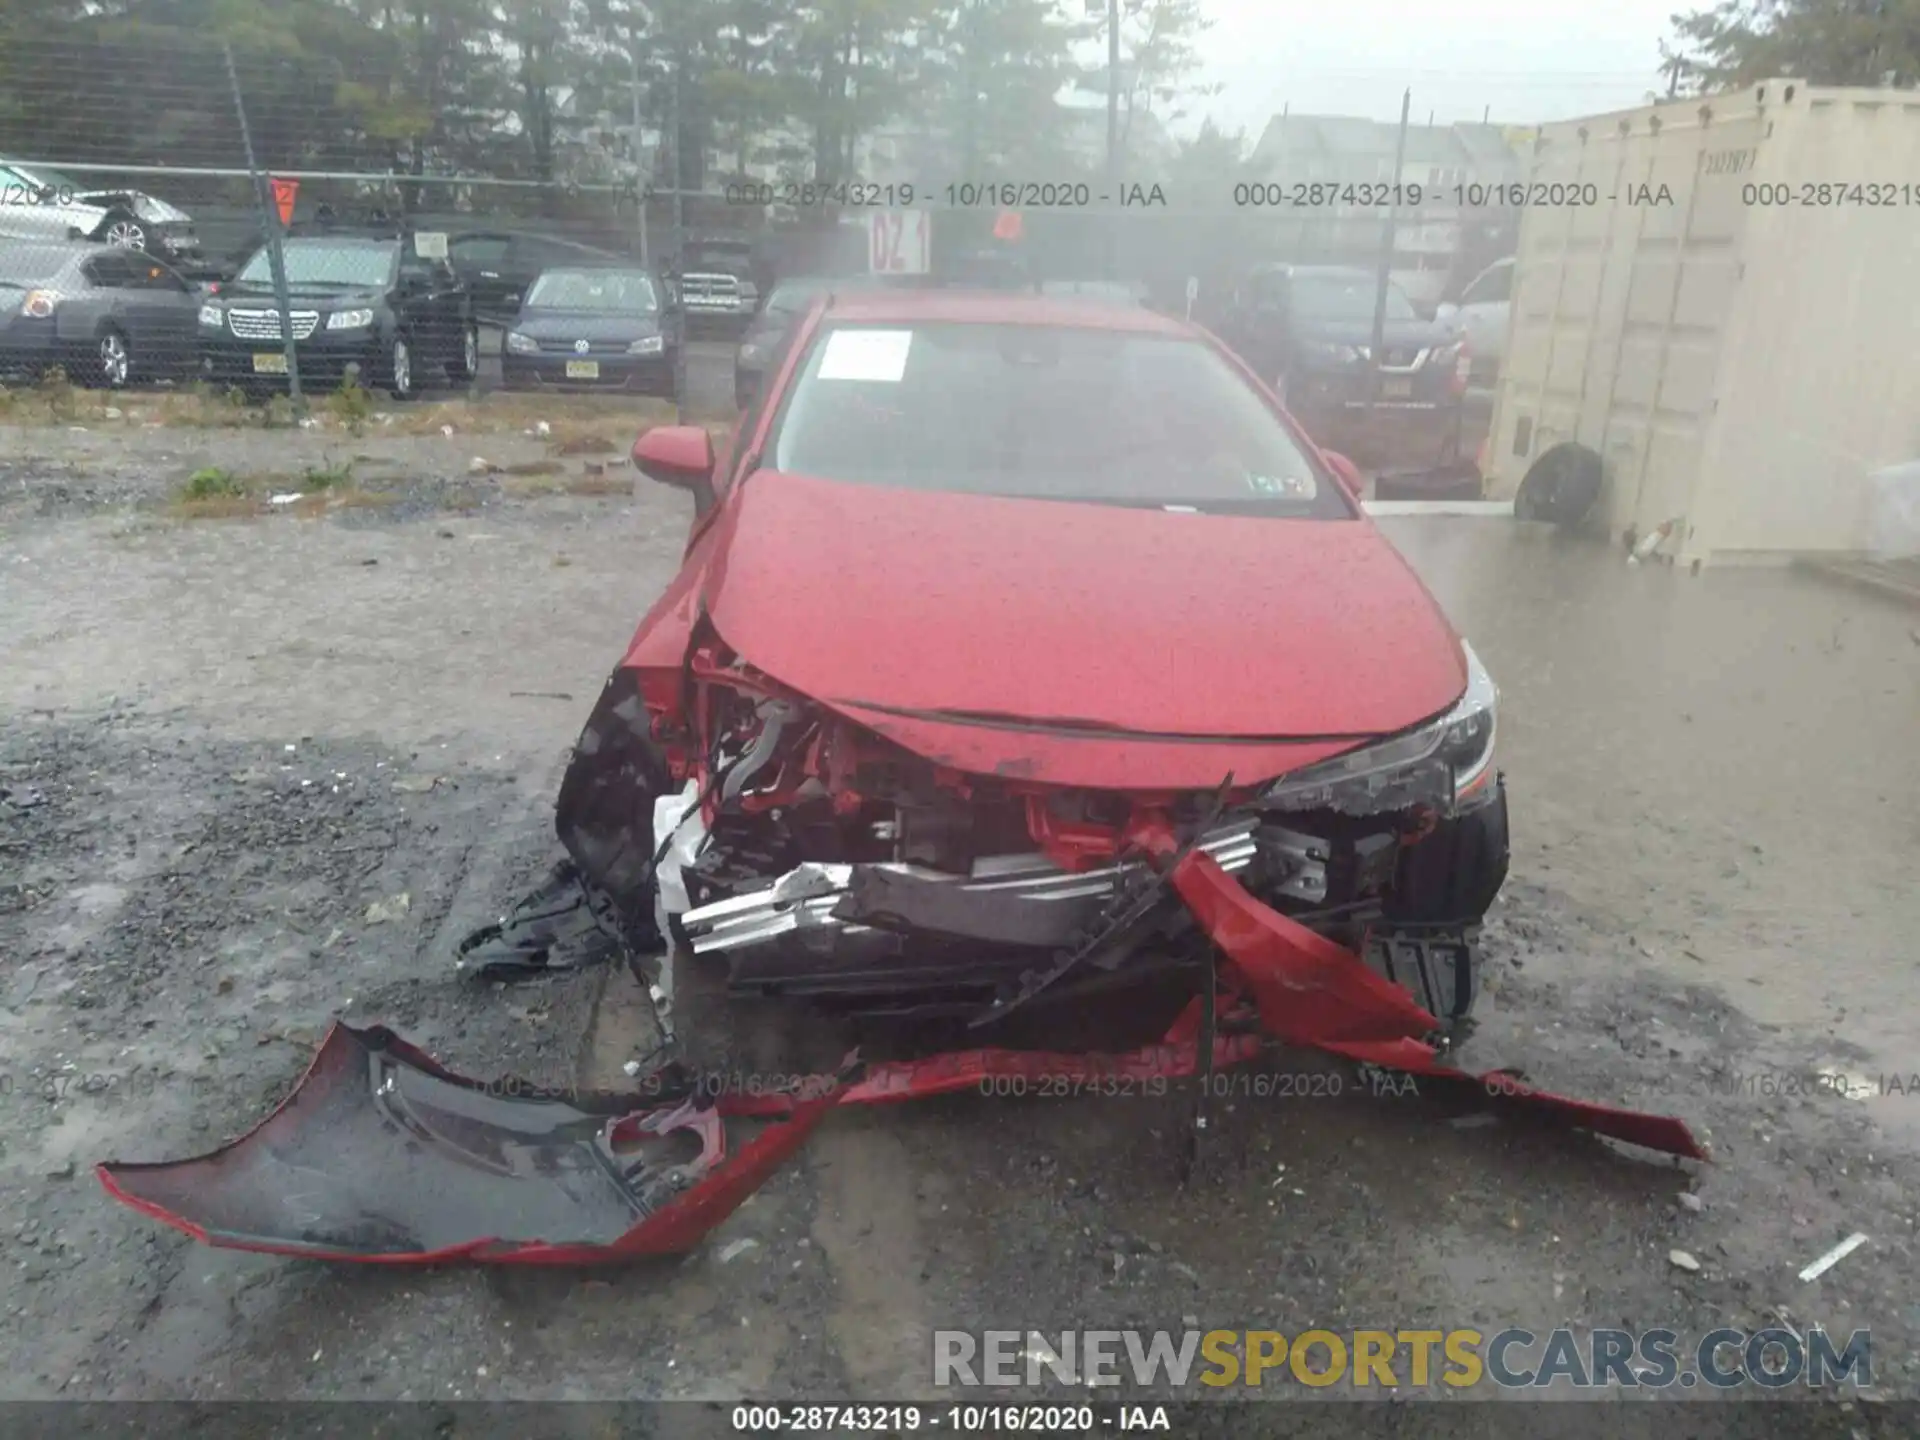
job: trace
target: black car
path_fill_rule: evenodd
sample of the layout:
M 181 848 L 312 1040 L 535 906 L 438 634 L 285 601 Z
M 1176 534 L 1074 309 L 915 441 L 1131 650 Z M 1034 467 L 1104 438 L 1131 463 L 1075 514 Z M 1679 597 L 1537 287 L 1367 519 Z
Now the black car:
M 681 318 L 658 275 L 639 267 L 602 265 L 550 269 L 536 278 L 507 330 L 502 349 L 503 379 L 508 388 L 552 387 L 631 390 L 672 397 L 676 392 L 677 358 L 682 339 Z
M 745 410 L 757 394 L 794 323 L 803 315 L 816 297 L 832 290 L 872 284 L 872 280 L 864 276 L 841 278 L 818 276 L 797 276 L 780 280 L 771 290 L 743 334 L 735 355 L 735 394 L 738 407 Z
M 1388 283 L 1378 405 L 1370 406 L 1373 328 L 1379 281 L 1375 273 L 1357 267 L 1279 265 L 1257 267 L 1241 287 L 1220 327 L 1222 337 L 1277 390 L 1316 441 L 1368 464 L 1389 455 L 1446 465 L 1459 457 L 1468 361 L 1465 348 L 1448 326 L 1422 318 L 1403 291 Z
M 500 231 L 458 233 L 449 240 L 448 259 L 472 296 L 475 311 L 481 318 L 496 322 L 510 319 L 518 310 L 529 287 L 544 272 L 554 268 L 630 264 L 626 257 L 576 242 L 546 236 Z
M 428 367 L 443 370 L 452 385 L 471 382 L 478 370 L 478 333 L 468 292 L 445 260 L 436 258 L 425 234 L 334 231 L 288 237 L 283 243 L 294 337 L 303 388 L 336 388 L 353 366 L 364 386 L 383 388 L 402 401 L 418 394 Z M 263 245 L 198 313 L 204 372 L 214 383 L 258 392 L 288 382 L 270 248 Z
M 58 367 L 80 383 L 119 389 L 142 380 L 188 377 L 197 370 L 196 316 L 201 299 L 197 288 L 153 256 L 121 247 L 80 242 L 47 242 L 0 233 L 0 371 L 40 375 Z

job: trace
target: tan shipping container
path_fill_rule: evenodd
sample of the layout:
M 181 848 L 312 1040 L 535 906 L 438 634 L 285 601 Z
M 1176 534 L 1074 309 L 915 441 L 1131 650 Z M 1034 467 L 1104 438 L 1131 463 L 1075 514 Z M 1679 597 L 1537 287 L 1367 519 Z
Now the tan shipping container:
M 1512 496 L 1536 458 L 1558 443 L 1573 441 L 1601 455 L 1607 482 L 1595 514 L 1615 535 L 1676 523 L 1667 551 L 1683 562 L 1753 561 L 1858 551 L 1864 544 L 1870 471 L 1920 454 L 1920 93 L 1815 87 L 1785 78 L 1703 100 L 1678 101 L 1541 127 L 1531 151 L 1506 353 L 1486 456 L 1490 495 Z

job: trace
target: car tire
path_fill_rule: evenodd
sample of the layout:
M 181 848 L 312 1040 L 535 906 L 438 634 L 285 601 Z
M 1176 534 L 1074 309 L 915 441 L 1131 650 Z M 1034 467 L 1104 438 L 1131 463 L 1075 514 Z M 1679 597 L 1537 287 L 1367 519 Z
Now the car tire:
M 95 341 L 84 371 L 86 382 L 104 389 L 122 390 L 128 387 L 134 372 L 133 352 L 125 332 L 116 326 L 109 325 L 103 328 Z
M 394 400 L 403 402 L 413 400 L 418 394 L 415 355 L 410 337 L 404 334 L 396 334 L 387 341 L 383 360 L 382 384 Z
M 464 328 L 459 348 L 448 356 L 445 367 L 450 383 L 456 385 L 470 384 L 479 372 L 479 336 L 477 323 L 468 322 Z
M 131 212 L 122 207 L 109 212 L 95 232 L 95 238 L 104 243 L 122 248 L 146 252 L 149 237 L 145 223 Z

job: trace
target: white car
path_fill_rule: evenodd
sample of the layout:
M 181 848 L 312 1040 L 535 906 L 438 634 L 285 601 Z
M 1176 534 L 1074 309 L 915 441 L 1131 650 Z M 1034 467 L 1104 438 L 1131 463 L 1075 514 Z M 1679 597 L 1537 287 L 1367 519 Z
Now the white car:
M 0 226 L 8 235 L 61 241 L 83 239 L 146 252 L 191 275 L 202 269 L 203 257 L 190 215 L 146 193 L 117 187 L 99 188 L 42 166 L 0 157 Z
M 1473 374 L 1478 379 L 1488 379 L 1497 374 L 1504 358 L 1510 320 L 1510 300 L 1514 276 L 1514 259 L 1510 256 L 1489 266 L 1466 287 L 1458 301 L 1439 305 L 1434 318 L 1452 327 L 1468 344 Z

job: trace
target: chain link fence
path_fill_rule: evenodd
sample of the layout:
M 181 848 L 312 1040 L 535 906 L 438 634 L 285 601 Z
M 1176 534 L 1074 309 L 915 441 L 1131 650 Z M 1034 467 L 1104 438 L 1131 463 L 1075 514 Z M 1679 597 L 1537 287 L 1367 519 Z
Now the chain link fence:
M 1270 261 L 1378 266 L 1392 236 L 1391 272 L 1424 300 L 1511 248 L 1512 218 L 1427 200 L 1401 207 L 1279 204 L 1260 176 L 1142 175 L 1114 196 L 1098 157 L 1030 194 L 937 174 L 876 174 L 851 186 L 809 187 L 745 176 L 676 191 L 656 178 L 710 167 L 672 161 L 678 113 L 662 116 L 659 86 L 622 82 L 622 55 L 574 56 L 576 69 L 615 76 L 598 91 L 546 85 L 521 50 L 436 52 L 429 34 L 407 36 L 340 20 L 352 12 L 314 5 L 289 29 L 206 34 L 120 15 L 30 27 L 0 19 L 0 371 L 19 377 L 58 367 L 101 386 L 210 382 L 255 391 L 322 389 L 349 377 L 405 394 L 432 384 L 503 383 L 509 364 L 496 331 L 543 268 L 626 260 L 676 283 L 689 306 L 679 339 L 729 338 L 780 277 L 865 271 L 868 215 L 891 204 L 931 211 L 933 270 L 1030 282 L 1120 280 L 1166 311 L 1215 319 L 1251 266 Z M 363 232 L 382 237 L 380 256 L 339 256 L 325 241 Z M 400 293 L 423 270 L 439 309 Z M 404 376 L 391 345 L 402 328 L 416 341 Z M 1003 230 L 1007 210 L 1020 212 L 1017 238 Z M 371 322 L 337 327 L 343 310 Z

